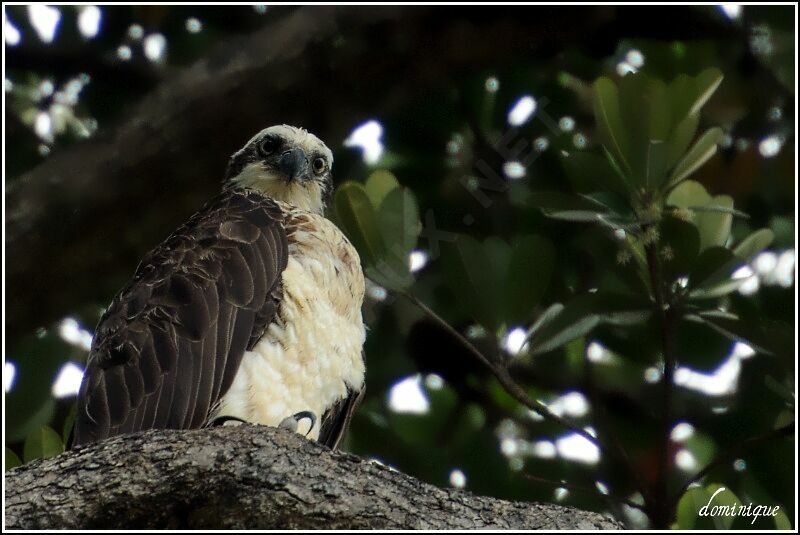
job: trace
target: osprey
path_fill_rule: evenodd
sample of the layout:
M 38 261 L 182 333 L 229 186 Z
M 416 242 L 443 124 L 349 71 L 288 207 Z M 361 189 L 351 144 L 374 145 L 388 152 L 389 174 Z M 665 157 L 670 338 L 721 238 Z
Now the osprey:
M 79 395 L 72 445 L 84 444 L 115 435 L 153 428 L 188 429 L 234 420 L 273 426 L 288 426 L 335 449 L 364 390 L 365 366 L 361 351 L 366 335 L 361 313 L 365 282 L 357 252 L 343 234 L 322 214 L 331 190 L 332 153 L 320 139 L 304 130 L 282 124 L 262 130 L 230 158 L 222 191 L 141 261 L 132 279 L 113 300 L 98 324 Z

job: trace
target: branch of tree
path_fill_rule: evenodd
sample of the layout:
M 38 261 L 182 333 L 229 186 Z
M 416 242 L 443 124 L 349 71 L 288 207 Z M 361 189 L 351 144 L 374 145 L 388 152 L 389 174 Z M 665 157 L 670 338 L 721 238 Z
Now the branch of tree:
M 509 373 L 507 368 L 491 361 L 461 334 L 442 318 L 410 292 L 403 292 L 403 295 L 419 308 L 423 313 L 436 322 L 463 345 L 474 357 L 490 370 L 495 377 L 509 394 L 520 403 L 548 421 L 554 423 L 583 437 L 602 450 L 605 449 L 598 438 L 577 425 L 551 412 L 545 404 L 530 397 L 520 385 L 516 383 Z
M 618 529 L 622 526 L 605 516 L 558 505 L 515 502 L 475 496 L 460 490 L 438 488 L 377 463 L 366 461 L 347 453 L 333 451 L 286 430 L 262 426 L 241 425 L 189 431 L 159 430 L 117 437 L 44 460 L 38 460 L 6 472 L 5 518 L 8 529 L 220 528 L 233 529 L 479 529 Z

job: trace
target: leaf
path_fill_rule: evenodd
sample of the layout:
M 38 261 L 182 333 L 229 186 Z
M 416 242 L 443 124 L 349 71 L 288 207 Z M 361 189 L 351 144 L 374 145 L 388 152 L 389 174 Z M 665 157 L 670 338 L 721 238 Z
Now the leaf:
M 719 317 L 713 318 L 707 314 L 698 315 L 696 314 L 688 314 L 684 317 L 688 321 L 704 325 L 731 341 L 744 343 L 753 348 L 756 352 L 768 355 L 775 354 L 763 342 L 764 334 L 760 332 L 759 326 L 755 325 L 748 326 L 744 325 L 742 321 L 737 319 L 730 319 Z
M 5 471 L 7 471 L 18 466 L 22 465 L 21 461 L 14 451 L 7 447 L 5 447 Z
M 689 276 L 689 282 L 688 286 L 690 289 L 709 288 L 721 282 L 729 279 L 735 268 L 739 266 L 742 262 L 739 258 L 735 257 L 729 249 L 722 247 L 711 247 L 702 252 L 695 262 L 695 265 Z
M 774 238 L 774 233 L 769 229 L 765 228 L 754 232 L 737 245 L 733 250 L 734 254 L 743 260 L 749 261 L 759 253 L 768 247 L 772 242 Z
M 373 207 L 377 210 L 390 192 L 400 187 L 396 178 L 391 172 L 384 170 L 377 170 L 368 177 L 364 186 L 366 193 L 370 200 Z
M 775 525 L 775 530 L 781 530 L 792 531 L 792 524 L 787 514 L 783 509 L 779 509 L 774 517 Z
M 602 322 L 614 325 L 632 325 L 645 322 L 651 312 L 651 304 L 636 297 L 619 294 L 605 294 L 600 292 L 576 296 L 556 314 L 543 323 L 536 329 L 532 329 L 530 335 L 529 350 L 533 355 L 554 350 L 564 344 L 587 334 Z
M 42 337 L 31 335 L 23 338 L 9 353 L 16 366 L 15 381 L 12 390 L 5 395 L 6 413 L 5 411 L 6 440 L 10 442 L 21 441 L 37 428 L 50 422 L 55 406 L 55 402 L 50 390 L 59 369 L 72 353 L 73 349 L 59 337 L 55 331 L 49 331 Z
M 548 287 L 555 267 L 555 249 L 550 241 L 540 236 L 524 236 L 515 238 L 512 244 L 512 250 L 505 279 L 506 283 L 505 301 L 506 319 L 509 324 L 520 323 L 527 319 L 538 304 Z
M 574 190 L 579 193 L 587 193 L 599 191 L 611 191 L 625 198 L 629 198 L 631 194 L 631 189 L 622 177 L 615 170 L 607 159 L 600 155 L 584 151 L 576 151 L 561 159 L 566 174 L 571 183 Z
M 681 208 L 688 209 L 689 206 L 701 206 L 709 203 L 712 199 L 703 185 L 698 182 L 691 180 L 687 180 L 676 187 L 671 191 L 666 201 L 667 205 L 675 206 Z
M 696 133 L 699 122 L 699 115 L 689 115 L 677 124 L 673 131 L 668 144 L 667 160 L 666 165 L 667 169 L 672 169 L 685 154 Z
M 557 192 L 534 192 L 529 197 L 530 204 L 541 209 L 544 215 L 551 218 L 579 222 L 600 222 L 604 217 L 613 218 L 613 214 L 610 213 L 608 207 L 593 199 Z
M 648 118 L 649 112 L 647 108 L 646 97 L 650 81 L 649 77 L 642 73 L 633 73 L 625 76 L 619 82 L 619 103 L 622 122 L 627 141 L 627 150 L 626 155 L 630 170 L 630 179 L 638 188 L 645 185 L 646 152 L 650 141 Z
M 409 254 L 416 245 L 421 226 L 418 209 L 414 195 L 408 188 L 398 187 L 387 193 L 380 206 L 377 214 L 380 233 L 384 244 L 384 255 L 378 260 L 373 268 L 368 270 L 370 278 L 382 285 L 395 290 L 404 289 L 412 285 L 414 279 L 409 270 Z
M 712 483 L 707 485 L 706 489 L 712 499 L 710 509 L 715 506 L 727 507 L 737 509 L 741 502 L 735 494 L 729 488 L 717 483 Z M 722 530 L 729 530 L 736 519 L 736 515 L 731 515 L 719 514 L 710 516 L 714 523 L 715 529 Z
M 689 114 L 697 114 L 702 107 L 710 98 L 719 86 L 723 79 L 723 74 L 718 68 L 710 68 L 703 71 L 695 77 L 694 83 L 695 87 L 695 98 L 689 109 Z
M 693 105 L 694 83 L 691 77 L 685 74 L 680 74 L 670 82 L 667 92 L 675 122 L 679 123 L 690 115 L 690 111 Z
M 708 68 L 693 78 L 682 73 L 672 81 L 667 90 L 675 119 L 680 122 L 690 115 L 696 115 L 717 89 L 723 78 L 721 71 L 716 68 Z
M 719 127 L 714 127 L 705 132 L 692 147 L 675 168 L 667 185 L 667 189 L 671 188 L 678 184 L 694 172 L 716 153 L 717 147 L 723 136 L 723 132 Z
M 554 318 L 563 311 L 564 307 L 561 303 L 554 303 L 549 307 L 538 317 L 536 321 L 531 327 L 526 334 L 526 341 L 530 338 L 534 331 L 540 328 L 540 327 Z
M 601 77 L 593 85 L 594 93 L 593 107 L 601 141 L 614 156 L 615 160 L 619 163 L 623 171 L 630 174 L 631 168 L 628 158 L 628 151 L 629 141 L 622 123 L 618 90 L 612 81 L 605 77 Z
M 713 198 L 709 206 L 719 207 L 721 209 L 707 212 L 695 213 L 694 219 L 700 233 L 701 245 L 701 251 L 713 246 L 724 246 L 729 238 L 731 227 L 733 214 L 729 211 L 733 209 L 733 199 L 729 196 L 725 195 L 721 195 Z
M 733 208 L 733 201 L 731 197 L 723 195 L 712 198 L 701 184 L 695 181 L 687 180 L 673 189 L 667 199 L 667 204 L 692 211 L 691 216 L 700 233 L 701 245 L 701 251 L 713 246 L 719 246 L 724 245 L 729 237 L 733 214 L 737 212 Z
M 679 529 L 684 530 L 714 529 L 714 522 L 709 516 L 699 516 L 700 509 L 709 503 L 711 496 L 707 490 L 700 486 L 690 486 L 679 500 L 677 508 L 677 523 Z
M 474 319 L 489 329 L 494 330 L 499 326 L 497 299 L 497 288 L 501 286 L 500 281 L 495 280 L 493 267 L 481 243 L 466 235 L 461 235 L 453 242 L 445 243 L 442 248 L 442 259 L 449 286 L 458 299 L 460 304 Z
M 62 429 L 62 440 L 65 445 L 69 443 L 73 428 L 76 417 L 77 405 L 73 404 L 70 409 L 65 418 Z
M 650 141 L 647 147 L 647 153 L 645 169 L 645 187 L 649 192 L 661 185 L 667 169 L 666 165 L 667 159 L 668 145 L 662 141 Z
M 26 438 L 23 449 L 23 456 L 26 463 L 38 458 L 49 458 L 58 455 L 64 451 L 64 445 L 59 435 L 51 428 L 47 426 L 43 426 L 32 433 Z
M 693 290 L 689 294 L 689 298 L 696 300 L 704 300 L 722 297 L 738 290 L 747 280 L 747 278 L 729 278 L 731 279 L 724 280 L 715 284 Z
M 649 81 L 644 98 L 643 112 L 646 113 L 646 119 L 648 127 L 647 138 L 650 141 L 658 141 L 662 142 L 666 141 L 671 129 L 672 118 L 670 105 L 665 84 L 661 80 L 655 79 Z
M 354 182 L 346 182 L 337 189 L 334 200 L 337 219 L 343 230 L 358 251 L 363 263 L 367 265 L 376 265 L 386 250 L 379 229 L 377 215 L 363 186 Z
M 749 214 L 728 206 L 717 204 L 707 204 L 709 205 L 695 206 L 688 206 L 687 209 L 696 212 L 712 212 L 729 214 L 747 219 L 749 219 Z

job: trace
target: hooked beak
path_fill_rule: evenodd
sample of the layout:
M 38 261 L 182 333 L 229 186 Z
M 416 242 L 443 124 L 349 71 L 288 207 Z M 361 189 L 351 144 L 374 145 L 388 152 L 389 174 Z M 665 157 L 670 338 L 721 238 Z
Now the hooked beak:
M 304 151 L 299 148 L 293 148 L 282 153 L 277 163 L 277 168 L 286 176 L 288 181 L 291 182 L 299 178 L 308 178 L 308 170 L 309 164 L 308 159 Z

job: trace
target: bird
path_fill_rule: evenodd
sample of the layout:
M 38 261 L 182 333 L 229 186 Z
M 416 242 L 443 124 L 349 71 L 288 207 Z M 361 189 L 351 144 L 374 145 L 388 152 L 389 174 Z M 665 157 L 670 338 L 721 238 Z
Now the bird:
M 230 157 L 220 192 L 161 243 L 143 257 L 132 278 L 113 299 L 98 323 L 80 388 L 70 446 L 77 447 L 114 436 L 151 429 L 190 429 L 244 423 L 290 428 L 334 449 L 338 447 L 364 394 L 365 363 L 363 353 L 366 332 L 361 310 L 364 294 L 364 278 L 358 253 L 344 234 L 324 214 L 332 192 L 333 153 L 319 138 L 302 128 L 280 124 L 263 129 Z

